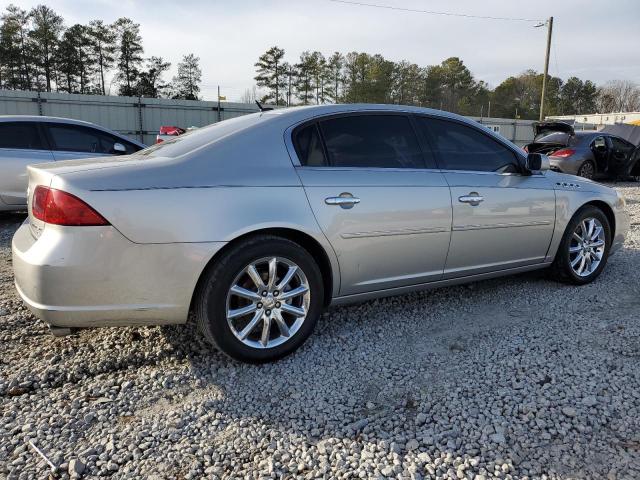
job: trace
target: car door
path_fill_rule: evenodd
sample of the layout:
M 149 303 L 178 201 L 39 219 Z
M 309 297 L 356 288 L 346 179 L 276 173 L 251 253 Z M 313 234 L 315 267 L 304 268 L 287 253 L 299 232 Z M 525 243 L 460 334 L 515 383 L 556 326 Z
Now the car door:
M 113 154 L 107 148 L 107 142 L 104 141 L 102 131 L 82 125 L 50 122 L 46 124 L 46 128 L 55 160 L 79 159 L 83 158 L 104 156 Z
M 452 278 L 535 264 L 544 261 L 554 229 L 555 215 L 555 193 L 549 180 L 542 174 L 525 175 L 521 173 L 515 150 L 498 140 L 482 129 L 451 119 L 421 116 L 416 119 L 419 130 L 425 135 L 451 190 L 453 215 L 451 241 L 443 278 Z
M 451 205 L 449 190 L 442 173 L 434 169 L 433 161 L 424 158 L 410 117 L 404 114 L 368 113 L 338 115 L 305 124 L 294 130 L 293 137 L 298 163 L 297 170 L 318 223 L 334 249 L 339 262 L 341 279 L 340 296 L 418 284 L 441 279 L 450 239 Z
M 26 192 L 28 184 L 27 165 L 53 161 L 53 156 L 41 134 L 37 123 L 28 121 L 17 121 L 15 122 L 0 122 L 0 196 L 2 201 L 7 204 L 20 206 L 25 205 L 27 197 Z
M 609 160 L 609 171 L 611 174 L 623 177 L 629 175 L 633 168 L 635 162 L 635 158 L 633 155 L 636 148 L 634 145 L 618 137 L 610 136 L 609 139 L 611 143 L 611 154 Z

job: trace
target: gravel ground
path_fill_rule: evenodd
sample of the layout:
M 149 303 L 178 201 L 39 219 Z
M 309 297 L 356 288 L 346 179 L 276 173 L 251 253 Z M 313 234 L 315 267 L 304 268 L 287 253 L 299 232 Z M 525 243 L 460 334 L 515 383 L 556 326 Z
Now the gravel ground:
M 95 477 L 168 479 L 217 478 L 628 478 L 640 478 L 640 297 L 640 187 L 636 184 L 617 184 L 627 198 L 633 225 L 625 250 L 612 257 L 603 275 L 594 284 L 577 288 L 554 283 L 538 273 L 369 302 L 331 310 L 323 316 L 314 335 L 299 352 L 275 364 L 256 367 L 234 363 L 196 340 L 192 327 L 100 329 L 56 339 L 21 304 L 12 284 L 10 238 L 23 218 L 5 215 L 0 221 L 0 478 L 47 478 L 48 468 L 28 444 L 30 439 L 55 463 L 62 478 Z

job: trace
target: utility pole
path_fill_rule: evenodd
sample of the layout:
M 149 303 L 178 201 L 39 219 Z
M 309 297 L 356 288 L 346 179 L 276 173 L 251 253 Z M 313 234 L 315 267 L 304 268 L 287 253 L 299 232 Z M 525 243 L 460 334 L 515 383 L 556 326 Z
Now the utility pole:
M 547 40 L 545 60 L 543 81 L 542 88 L 539 120 L 542 121 L 544 120 L 544 105 L 545 101 L 546 87 L 548 72 L 550 52 L 552 35 L 553 23 L 553 16 L 550 16 L 546 23 L 548 29 L 547 34 Z M 542 26 L 545 24 L 535 25 L 538 26 Z
M 221 112 L 220 93 L 220 87 L 218 84 L 217 89 L 217 113 L 218 121 L 219 123 L 222 119 Z
M 287 107 L 291 106 L 291 92 L 292 72 L 292 68 L 293 67 L 289 66 L 288 79 L 288 83 L 287 102 Z

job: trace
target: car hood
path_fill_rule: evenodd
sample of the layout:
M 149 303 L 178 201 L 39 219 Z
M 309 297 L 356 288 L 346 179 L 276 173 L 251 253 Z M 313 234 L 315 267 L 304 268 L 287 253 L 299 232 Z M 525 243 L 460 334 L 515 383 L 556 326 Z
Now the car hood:
M 591 192 L 595 192 L 604 194 L 615 195 L 615 190 L 602 184 L 592 180 L 577 176 L 548 170 L 545 174 L 554 184 L 554 189 L 566 189 Z

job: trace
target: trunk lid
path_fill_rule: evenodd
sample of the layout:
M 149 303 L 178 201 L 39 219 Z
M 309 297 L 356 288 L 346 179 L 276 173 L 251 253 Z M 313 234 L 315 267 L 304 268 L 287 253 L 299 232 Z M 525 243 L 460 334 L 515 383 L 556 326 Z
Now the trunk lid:
M 534 138 L 534 144 L 536 139 L 554 132 L 559 132 L 567 134 L 572 137 L 575 134 L 574 127 L 568 123 L 555 121 L 551 121 L 547 122 L 536 122 L 533 124 Z

